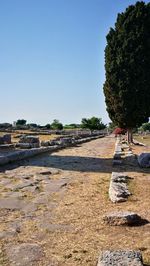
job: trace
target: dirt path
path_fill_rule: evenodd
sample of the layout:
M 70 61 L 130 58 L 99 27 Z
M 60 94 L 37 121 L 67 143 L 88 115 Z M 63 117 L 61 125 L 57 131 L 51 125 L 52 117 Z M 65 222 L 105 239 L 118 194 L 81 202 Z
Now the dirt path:
M 110 176 L 112 171 L 120 170 L 112 167 L 112 160 L 115 138 L 108 137 L 83 144 L 77 147 L 65 149 L 52 154 L 47 154 L 30 159 L 8 167 L 1 169 L 0 178 L 0 237 L 1 241 L 0 260 L 0 265 L 14 266 L 28 266 L 32 265 L 41 266 L 79 266 L 77 265 L 91 266 L 96 265 L 98 255 L 100 250 L 110 248 L 112 249 L 119 248 L 141 249 L 147 266 L 150 261 L 150 228 L 149 224 L 139 227 L 122 227 L 116 228 L 103 225 L 102 220 L 102 216 L 109 211 L 120 210 L 136 211 L 144 217 L 150 220 L 150 190 L 148 185 L 150 184 L 149 171 L 144 172 L 137 166 L 129 165 L 131 166 L 124 165 L 121 170 L 126 171 L 130 176 L 134 178 L 129 185 L 133 194 L 127 202 L 113 205 L 108 198 L 108 192 Z

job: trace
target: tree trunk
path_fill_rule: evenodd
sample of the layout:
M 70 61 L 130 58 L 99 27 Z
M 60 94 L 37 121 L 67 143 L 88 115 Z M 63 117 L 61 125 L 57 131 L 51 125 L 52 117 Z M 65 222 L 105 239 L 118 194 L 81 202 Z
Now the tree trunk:
M 127 142 L 129 143 L 133 143 L 133 136 L 132 129 L 130 128 L 128 129 L 127 130 Z

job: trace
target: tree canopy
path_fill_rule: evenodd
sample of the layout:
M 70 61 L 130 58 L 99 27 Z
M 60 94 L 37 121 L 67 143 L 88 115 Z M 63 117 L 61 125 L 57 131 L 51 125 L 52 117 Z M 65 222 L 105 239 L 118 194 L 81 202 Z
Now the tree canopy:
M 51 123 L 51 128 L 55 130 L 62 130 L 63 129 L 63 125 L 59 120 L 55 119 L 54 118 L 52 125 Z
M 146 4 L 143 2 L 138 2 L 134 5 L 132 5 L 127 8 L 124 13 L 118 14 L 114 29 L 111 28 L 107 36 L 107 45 L 105 51 L 105 58 L 106 80 L 104 86 L 104 91 L 107 110 L 111 120 L 118 126 L 122 128 L 131 128 L 139 126 L 143 123 L 147 122 L 150 115 L 150 3 Z
M 87 128 L 93 130 L 100 130 L 106 128 L 106 125 L 103 124 L 101 118 L 93 117 L 91 118 L 83 118 L 81 122 L 81 127 L 83 128 Z
M 144 123 L 143 125 L 142 123 L 141 129 L 144 131 L 150 131 L 150 123 Z
M 16 125 L 19 126 L 25 126 L 27 121 L 24 119 L 19 119 L 16 121 Z

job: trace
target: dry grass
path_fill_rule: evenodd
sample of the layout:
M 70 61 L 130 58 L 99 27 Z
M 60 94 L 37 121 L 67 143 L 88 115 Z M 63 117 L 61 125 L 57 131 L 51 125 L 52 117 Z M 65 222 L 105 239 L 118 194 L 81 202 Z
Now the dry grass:
M 22 134 L 31 134 L 34 132 L 27 130 L 29 131 L 25 130 L 27 131 L 21 130 L 17 131 L 17 129 L 15 133 L 11 133 L 12 143 L 16 143 L 21 139 L 18 137 L 16 137 Z M 55 138 L 59 136 L 55 134 L 43 135 L 40 134 L 36 136 L 39 137 L 40 141 L 47 141 L 55 139 Z M 0 132 L 0 136 L 2 136 L 7 133 L 5 132 Z
M 68 266 L 88 265 L 89 266 L 96 265 L 97 257 L 101 249 L 138 249 L 143 250 L 144 260 L 150 262 L 150 226 L 146 225 L 142 227 L 110 227 L 103 225 L 102 217 L 105 213 L 117 210 L 123 210 L 134 211 L 147 218 L 150 220 L 149 205 L 150 192 L 147 183 L 148 174 L 142 175 L 144 174 L 134 173 L 129 173 L 134 179 L 131 186 L 133 195 L 126 203 L 118 204 L 112 204 L 108 198 L 108 191 L 110 175 L 108 174 L 91 174 L 87 181 L 83 178 L 83 180 L 80 178 L 70 185 L 64 200 L 59 205 L 57 209 L 57 217 L 54 221 L 55 223 L 71 225 L 74 229 L 72 232 L 49 232 L 45 245 L 47 252 L 47 256 L 50 257 L 51 251 L 53 255 L 61 265 Z
M 99 157 L 103 156 L 106 160 L 106 171 L 99 171 L 95 172 L 91 171 L 68 171 L 72 178 L 68 186 L 64 198 L 59 192 L 54 194 L 49 199 L 49 203 L 54 202 L 59 205 L 54 211 L 50 212 L 43 205 L 35 213 L 35 219 L 23 221 L 23 229 L 17 238 L 11 240 L 15 243 L 30 242 L 34 242 L 39 243 L 43 247 L 45 255 L 44 259 L 35 266 L 46 266 L 50 264 L 58 266 L 92 266 L 97 264 L 97 259 L 100 251 L 104 249 L 132 249 L 141 250 L 146 265 L 150 265 L 150 224 L 146 224 L 142 226 L 134 227 L 110 227 L 103 224 L 102 217 L 108 212 L 126 210 L 136 212 L 144 218 L 150 221 L 150 214 L 149 210 L 150 202 L 150 170 L 140 170 L 138 166 L 124 168 L 124 171 L 132 178 L 129 183 L 129 189 L 133 195 L 129 198 L 127 202 L 116 204 L 111 203 L 108 197 L 108 193 L 111 171 L 116 171 L 112 166 L 112 160 L 114 141 L 112 141 L 106 149 L 107 140 L 102 139 L 88 144 L 84 144 L 85 149 L 80 147 L 63 150 L 58 152 L 57 155 L 62 156 L 78 156 L 82 154 L 82 156 L 93 156 Z M 46 217 L 47 213 L 52 218 L 45 218 L 45 223 L 55 224 L 61 226 L 56 230 L 49 230 L 47 227 L 40 229 L 36 221 L 36 217 Z M 135 153 L 140 153 L 145 148 L 136 146 L 133 149 Z M 69 173 L 64 170 L 56 178 L 61 178 Z M 68 230 L 62 227 L 68 225 Z M 8 265 L 5 261 L 2 265 Z M 123 171 L 118 168 L 117 171 Z M 97 148 L 97 155 L 95 152 Z
M 144 144 L 150 146 L 150 133 L 149 135 L 141 136 L 140 135 L 138 136 L 135 135 L 134 137 L 135 139 L 136 140 L 143 143 Z

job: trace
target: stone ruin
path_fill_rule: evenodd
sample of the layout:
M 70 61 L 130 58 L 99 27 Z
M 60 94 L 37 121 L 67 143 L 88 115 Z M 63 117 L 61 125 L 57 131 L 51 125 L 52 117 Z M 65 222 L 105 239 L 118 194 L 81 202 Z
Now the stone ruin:
M 38 148 L 40 147 L 40 142 L 38 137 L 27 135 L 23 135 L 20 139 L 18 143 L 17 142 L 16 147 L 22 148 L 23 149 Z
M 6 134 L 2 136 L 0 136 L 0 145 L 9 144 L 11 144 L 11 134 Z
M 128 251 L 121 250 L 113 251 L 107 250 L 102 252 L 99 258 L 97 266 L 143 266 L 143 262 L 141 252 L 137 251 L 128 250 Z

